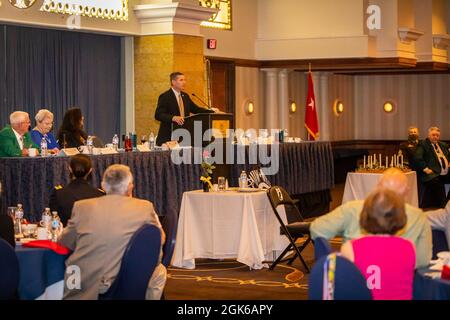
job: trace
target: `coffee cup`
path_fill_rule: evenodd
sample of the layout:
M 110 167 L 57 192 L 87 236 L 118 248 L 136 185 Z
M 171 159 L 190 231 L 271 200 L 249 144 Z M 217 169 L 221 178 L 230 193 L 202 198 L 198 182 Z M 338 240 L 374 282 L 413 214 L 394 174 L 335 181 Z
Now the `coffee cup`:
M 29 156 L 32 157 L 36 157 L 37 155 L 37 149 L 35 148 L 29 148 L 28 151 Z
M 45 228 L 40 227 L 38 228 L 37 229 L 37 239 L 40 240 L 48 240 L 48 230 Z

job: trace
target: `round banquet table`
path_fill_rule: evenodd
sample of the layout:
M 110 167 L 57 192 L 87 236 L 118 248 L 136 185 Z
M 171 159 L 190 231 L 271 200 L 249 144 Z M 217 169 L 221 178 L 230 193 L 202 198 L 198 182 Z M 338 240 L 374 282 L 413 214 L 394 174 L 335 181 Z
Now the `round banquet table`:
M 63 293 L 65 265 L 65 261 L 68 255 L 61 255 L 56 253 L 49 249 L 33 248 L 26 248 L 18 244 L 15 250 L 19 263 L 20 270 L 19 297 L 22 300 L 59 300 L 63 298 Z
M 440 275 L 441 271 L 435 271 L 428 268 L 417 269 L 415 276 L 414 283 L 414 300 L 445 300 L 450 301 L 450 280 L 444 280 L 440 278 L 432 278 L 428 275 L 432 273 Z

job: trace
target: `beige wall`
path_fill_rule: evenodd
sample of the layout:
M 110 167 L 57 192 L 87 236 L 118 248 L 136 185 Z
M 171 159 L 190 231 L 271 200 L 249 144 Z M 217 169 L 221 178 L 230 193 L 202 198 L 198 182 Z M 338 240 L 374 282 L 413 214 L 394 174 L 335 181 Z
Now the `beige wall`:
M 391 75 L 387 76 L 355 76 L 355 139 L 404 139 L 409 125 L 417 125 L 422 133 L 422 135 L 426 134 L 426 129 L 431 126 L 436 125 L 441 128 L 443 138 L 450 139 L 450 96 L 448 91 L 450 87 L 450 75 Z M 386 99 L 391 99 L 397 103 L 396 113 L 386 115 L 382 109 L 383 104 Z
M 260 94 L 262 91 L 262 72 L 260 72 L 258 68 L 236 67 L 236 111 L 235 116 L 236 124 L 236 128 L 247 129 L 255 128 L 256 129 L 262 128 L 264 107 L 262 98 Z M 252 115 L 248 115 L 245 111 L 245 103 L 250 100 L 253 101 L 255 107 L 255 111 Z
M 227 30 L 222 30 L 202 27 L 201 32 L 205 38 L 205 55 L 208 56 L 245 59 L 255 59 L 255 42 L 257 30 L 257 8 L 260 0 L 234 0 L 232 3 L 232 12 L 233 28 L 231 31 Z M 218 47 L 214 50 L 210 50 L 206 49 L 206 40 L 210 38 L 217 39 L 218 41 Z

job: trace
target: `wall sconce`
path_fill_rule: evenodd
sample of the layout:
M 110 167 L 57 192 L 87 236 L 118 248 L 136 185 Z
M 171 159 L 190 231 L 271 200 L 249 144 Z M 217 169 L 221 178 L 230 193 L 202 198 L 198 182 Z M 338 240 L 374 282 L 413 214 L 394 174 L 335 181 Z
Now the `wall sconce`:
M 391 101 L 386 101 L 383 106 L 383 108 L 384 112 L 385 112 L 389 114 L 393 113 L 395 110 L 395 103 Z
M 295 102 L 296 101 L 291 101 L 290 104 L 289 109 L 291 114 L 292 112 L 292 114 L 295 113 L 297 110 L 297 106 Z
M 344 111 L 344 106 L 343 102 L 339 99 L 336 99 L 333 105 L 333 111 L 335 115 L 335 116 L 339 117 Z
M 247 115 L 252 115 L 254 112 L 255 107 L 253 102 L 252 100 L 248 100 L 245 102 L 245 106 L 244 108 Z

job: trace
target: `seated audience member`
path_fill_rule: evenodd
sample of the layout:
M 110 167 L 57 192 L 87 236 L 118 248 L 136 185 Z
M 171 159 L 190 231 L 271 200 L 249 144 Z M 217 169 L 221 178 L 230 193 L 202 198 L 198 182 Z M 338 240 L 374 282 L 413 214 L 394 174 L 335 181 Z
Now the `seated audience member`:
M 162 244 L 166 238 L 152 203 L 148 201 L 132 198 L 133 182 L 133 177 L 129 167 L 122 165 L 112 165 L 103 174 L 102 187 L 106 192 L 106 196 L 85 200 L 77 201 L 74 205 L 72 216 L 62 234 L 58 243 L 74 251 L 66 261 L 66 266 L 77 265 L 81 271 L 81 289 L 74 289 L 64 288 L 64 299 L 97 299 L 99 295 L 107 292 L 117 276 L 125 249 L 134 233 L 145 224 L 152 224 L 161 228 Z M 160 299 L 166 280 L 166 268 L 160 263 L 155 270 L 149 282 L 146 299 Z M 69 275 L 65 274 L 66 280 Z
M 72 209 L 75 202 L 80 200 L 98 197 L 105 195 L 104 191 L 93 187 L 89 184 L 88 179 L 93 171 L 91 159 L 87 156 L 82 154 L 78 154 L 70 158 L 69 169 L 71 181 L 66 187 L 58 186 L 55 187 L 50 197 L 49 206 L 52 211 L 57 211 L 64 227 L 65 227 L 72 214 Z
M 428 134 L 428 138 L 423 141 L 418 147 L 415 154 L 415 162 L 417 166 L 417 171 L 424 188 L 423 193 L 422 202 L 420 205 L 421 208 L 443 208 L 446 203 L 445 184 L 448 180 L 449 164 L 450 157 L 449 152 L 449 148 L 447 144 L 440 141 L 440 129 L 436 127 L 430 127 Z
M 43 137 L 47 142 L 47 149 L 52 153 L 57 153 L 59 150 L 59 146 L 53 134 L 50 132 L 52 128 L 54 118 L 53 113 L 45 109 L 40 109 L 35 117 L 36 122 L 36 126 L 31 132 L 31 137 L 33 141 L 36 145 L 40 146 Z
M 341 249 L 343 256 L 354 262 L 367 280 L 367 284 L 372 293 L 374 300 L 411 300 L 413 296 L 413 284 L 415 264 L 415 251 L 413 243 L 396 235 L 405 227 L 407 219 L 404 200 L 393 191 L 386 189 L 379 189 L 370 194 L 366 200 L 360 218 L 360 226 L 367 235 L 345 243 Z
M 417 127 L 411 126 L 408 130 L 408 140 L 400 144 L 400 148 L 401 153 L 404 157 L 404 163 L 408 165 L 408 167 L 414 170 L 415 170 L 414 157 L 417 148 L 420 142 L 419 137 L 419 130 Z
M 322 237 L 326 239 L 331 239 L 337 236 L 341 236 L 347 241 L 361 237 L 363 234 L 359 224 L 360 218 L 364 203 L 363 199 L 345 203 L 329 213 L 316 219 L 311 223 L 310 230 L 313 240 L 318 237 Z M 405 207 L 407 219 L 407 223 L 400 237 L 410 240 L 414 243 L 416 250 L 416 268 L 427 267 L 432 255 L 432 245 L 431 228 L 426 215 L 422 210 L 406 203 Z M 408 180 L 405 174 L 400 170 L 395 168 L 391 168 L 385 171 L 378 184 L 378 188 L 385 188 L 395 192 L 404 199 L 408 191 Z
M 450 249 L 450 202 L 449 200 L 445 208 L 427 212 L 427 216 L 432 228 L 438 230 L 444 231 L 446 235 L 448 246 Z
M 5 209 L 0 205 L 0 238 L 1 238 L 6 241 L 13 247 L 15 247 L 15 246 L 14 223 L 11 217 L 3 211 Z M 0 197 L 1 195 L 2 189 L 2 185 L 0 182 Z
M 28 148 L 34 148 L 38 149 L 37 145 L 33 143 L 29 133 L 30 121 L 28 113 L 20 111 L 15 111 L 10 116 L 10 125 L 8 125 L 0 131 L 0 157 L 26 157 L 29 155 Z
M 82 114 L 81 109 L 77 108 L 73 108 L 66 111 L 64 116 L 63 123 L 60 128 L 58 134 L 58 141 L 61 148 L 77 148 L 85 144 L 87 138 L 87 134 L 83 131 L 84 123 L 84 118 Z

